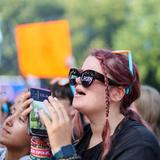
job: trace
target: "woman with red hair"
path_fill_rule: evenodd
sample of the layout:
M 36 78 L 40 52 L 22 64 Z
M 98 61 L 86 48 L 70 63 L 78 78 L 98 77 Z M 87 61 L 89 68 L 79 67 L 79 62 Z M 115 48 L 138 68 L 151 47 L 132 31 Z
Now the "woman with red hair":
M 47 128 L 49 139 L 53 154 L 53 159 L 67 159 L 98 160 L 160 160 L 160 150 L 157 139 L 155 137 L 143 124 L 138 115 L 129 109 L 130 104 L 140 96 L 140 85 L 138 73 L 136 66 L 132 62 L 131 57 L 131 53 L 127 51 L 116 51 L 97 49 L 92 52 L 85 60 L 80 70 L 73 68 L 71 69 L 69 74 L 70 84 L 75 86 L 76 92 L 73 101 L 73 105 L 79 112 L 84 114 L 89 119 L 90 123 L 89 125 L 85 127 L 83 135 L 76 146 L 71 145 L 71 127 L 69 118 L 62 104 L 55 98 L 50 97 L 44 101 L 45 104 L 51 113 L 52 117 L 48 118 L 42 110 L 40 113 L 41 119 L 43 120 Z

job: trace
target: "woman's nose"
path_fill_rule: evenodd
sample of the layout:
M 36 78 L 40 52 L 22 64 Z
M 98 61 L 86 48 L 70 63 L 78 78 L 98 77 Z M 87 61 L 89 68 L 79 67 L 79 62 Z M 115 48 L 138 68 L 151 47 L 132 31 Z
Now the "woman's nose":
M 4 124 L 11 127 L 13 124 L 14 117 L 12 115 L 8 117 L 7 117 L 5 121 L 4 120 Z
M 81 81 L 79 76 L 77 79 L 76 77 L 76 82 L 77 84 L 81 84 Z

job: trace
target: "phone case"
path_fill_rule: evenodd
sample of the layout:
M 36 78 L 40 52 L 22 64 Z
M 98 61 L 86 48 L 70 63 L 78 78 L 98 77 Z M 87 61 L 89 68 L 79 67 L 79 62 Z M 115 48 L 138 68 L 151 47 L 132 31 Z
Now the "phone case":
M 52 94 L 51 93 L 49 90 L 36 88 L 31 88 L 30 90 L 31 94 L 31 98 L 33 98 L 33 101 L 31 105 L 32 105 L 32 110 L 29 115 L 29 129 L 28 129 L 30 134 L 34 136 L 47 137 L 48 137 L 47 132 L 45 125 L 41 122 L 39 115 L 39 110 L 43 109 L 48 116 L 50 116 L 48 109 L 47 109 L 43 103 L 44 100 L 49 98 L 48 97 Z

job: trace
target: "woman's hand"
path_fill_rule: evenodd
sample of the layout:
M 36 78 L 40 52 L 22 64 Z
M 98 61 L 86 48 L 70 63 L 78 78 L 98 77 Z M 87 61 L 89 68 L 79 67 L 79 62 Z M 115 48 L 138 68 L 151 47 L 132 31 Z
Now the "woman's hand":
M 49 99 L 44 101 L 45 106 L 48 108 L 51 117 L 48 117 L 46 113 L 42 110 L 40 112 L 40 116 L 45 125 L 47 129 L 48 134 L 51 147 L 51 148 L 54 153 L 60 150 L 61 147 L 66 145 L 71 144 L 71 123 L 68 115 L 66 111 L 65 110 L 64 106 L 59 102 L 57 98 L 54 98 L 50 96 L 51 97 L 47 98 Z
M 25 120 L 32 109 L 31 105 L 29 104 L 31 104 L 33 100 L 34 99 L 30 98 L 30 92 L 26 91 L 28 92 L 24 92 L 19 95 L 16 99 L 15 101 L 14 108 L 16 108 L 16 111 L 20 112 L 21 114 L 22 112 L 22 116 Z

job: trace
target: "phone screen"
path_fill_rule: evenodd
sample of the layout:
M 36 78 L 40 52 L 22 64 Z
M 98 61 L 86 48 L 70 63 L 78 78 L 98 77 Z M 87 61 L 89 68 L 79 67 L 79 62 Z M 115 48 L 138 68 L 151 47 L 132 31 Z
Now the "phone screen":
M 49 114 L 48 110 L 43 103 L 44 100 L 48 98 L 51 94 L 52 93 L 48 90 L 44 89 L 31 88 L 30 90 L 31 94 L 31 98 L 33 98 L 33 101 L 31 105 L 32 105 L 32 111 L 30 112 L 29 119 L 29 131 L 31 135 L 39 136 L 43 137 L 47 137 L 48 135 L 47 136 L 47 131 L 45 125 L 41 122 L 39 114 L 39 110 L 43 109 L 48 116 Z

